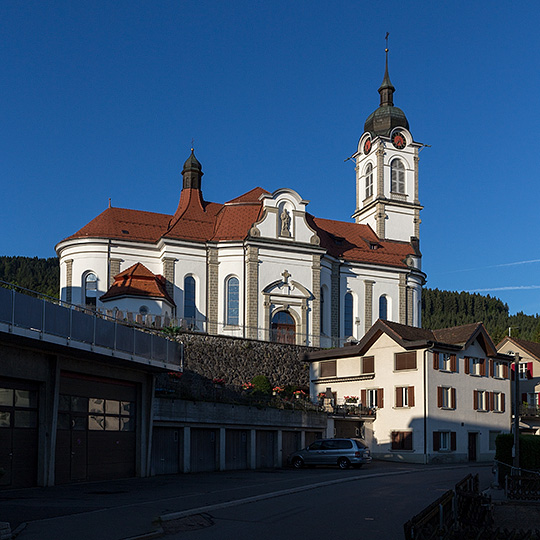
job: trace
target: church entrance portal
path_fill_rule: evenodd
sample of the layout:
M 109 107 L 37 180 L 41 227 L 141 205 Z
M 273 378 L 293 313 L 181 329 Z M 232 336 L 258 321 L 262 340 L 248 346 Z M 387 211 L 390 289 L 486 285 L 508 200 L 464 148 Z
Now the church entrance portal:
M 295 321 L 288 311 L 279 311 L 272 316 L 271 327 L 271 340 L 282 343 L 295 344 Z

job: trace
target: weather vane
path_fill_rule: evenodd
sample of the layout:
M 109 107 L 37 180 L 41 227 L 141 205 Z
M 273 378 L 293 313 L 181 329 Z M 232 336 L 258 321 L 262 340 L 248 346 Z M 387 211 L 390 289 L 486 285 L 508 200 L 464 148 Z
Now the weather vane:
M 388 42 L 389 32 L 386 32 L 385 41 L 386 41 L 386 45 L 385 52 L 388 53 Z
M 192 138 L 191 145 L 191 150 L 193 153 L 194 149 L 194 138 Z

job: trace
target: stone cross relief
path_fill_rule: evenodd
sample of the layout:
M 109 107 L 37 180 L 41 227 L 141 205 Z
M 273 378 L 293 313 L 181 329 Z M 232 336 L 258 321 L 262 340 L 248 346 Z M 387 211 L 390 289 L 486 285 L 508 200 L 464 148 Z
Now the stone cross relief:
M 289 214 L 288 211 L 284 208 L 280 216 L 281 222 L 281 230 L 280 235 L 285 237 L 289 237 L 291 236 L 290 229 L 290 221 L 291 219 Z
M 283 282 L 282 283 L 279 287 L 281 289 L 286 288 L 289 295 L 294 288 L 294 286 L 293 285 L 289 283 L 289 278 L 293 276 L 285 269 L 283 273 L 281 274 L 283 278 Z

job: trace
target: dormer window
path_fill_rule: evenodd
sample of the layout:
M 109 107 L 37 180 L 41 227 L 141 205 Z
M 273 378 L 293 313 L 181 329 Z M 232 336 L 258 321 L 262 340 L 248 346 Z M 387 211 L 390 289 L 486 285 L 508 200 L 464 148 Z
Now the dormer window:
M 390 162 L 391 174 L 391 193 L 405 194 L 405 168 L 402 161 L 399 159 L 395 159 Z
M 371 242 L 370 245 L 370 249 L 372 250 L 376 250 L 382 247 L 381 245 L 375 242 Z

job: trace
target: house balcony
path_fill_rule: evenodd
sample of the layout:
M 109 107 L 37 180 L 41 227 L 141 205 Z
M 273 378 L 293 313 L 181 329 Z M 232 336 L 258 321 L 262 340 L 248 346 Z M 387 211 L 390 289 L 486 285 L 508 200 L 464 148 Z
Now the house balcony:
M 532 405 L 527 404 L 523 404 L 521 405 L 520 406 L 520 417 L 523 418 L 539 418 L 540 416 L 540 407 Z

